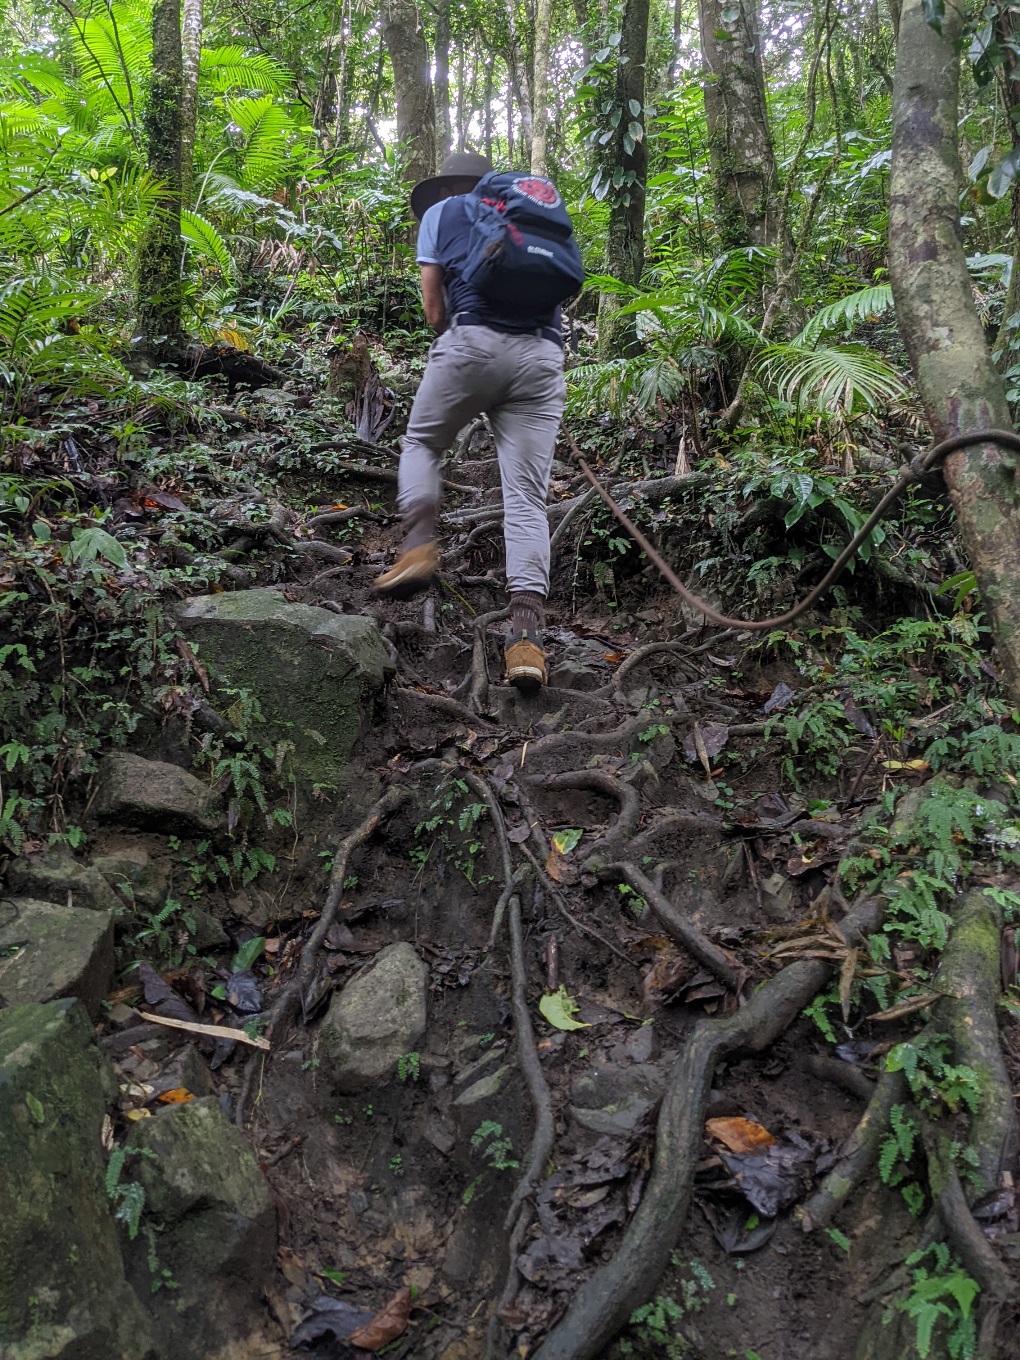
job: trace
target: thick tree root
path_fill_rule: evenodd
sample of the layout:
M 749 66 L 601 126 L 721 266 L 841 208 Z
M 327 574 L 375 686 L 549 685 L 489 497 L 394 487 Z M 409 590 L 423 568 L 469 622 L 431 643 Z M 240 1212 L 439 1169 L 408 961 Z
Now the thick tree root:
M 801 1210 L 801 1223 L 805 1232 L 825 1226 L 849 1196 L 862 1182 L 878 1158 L 880 1145 L 888 1132 L 890 1111 L 895 1104 L 904 1102 L 906 1090 L 904 1074 L 899 1071 L 882 1073 L 864 1115 L 841 1149 L 840 1159 Z
M 599 1270 L 582 1286 L 567 1313 L 538 1350 L 532 1360 L 597 1360 L 636 1307 L 647 1299 L 666 1266 L 688 1211 L 695 1166 L 700 1152 L 710 1089 L 716 1067 L 722 1059 L 738 1051 L 760 1052 L 773 1043 L 831 976 L 832 966 L 820 960 L 802 960 L 788 966 L 757 991 L 744 1008 L 729 1018 L 699 1023 L 673 1068 L 659 1115 L 652 1172 L 641 1203 L 613 1260 Z M 875 930 L 885 905 L 872 899 L 863 902 L 837 927 L 849 945 L 859 944 L 862 934 Z
M 1002 1056 L 995 1008 L 1001 990 L 1000 959 L 1002 911 L 981 889 L 968 892 L 954 910 L 954 924 L 935 978 L 934 987 L 947 995 L 937 1003 L 932 1018 L 951 1038 L 955 1063 L 970 1066 L 979 1074 L 980 1106 L 972 1117 L 970 1143 L 979 1156 L 980 1194 L 999 1189 L 1003 1171 L 1016 1154 L 1017 1126 L 1011 1087 Z
M 670 937 L 708 970 L 738 997 L 748 974 L 726 950 L 715 944 L 677 908 L 633 862 L 625 861 L 605 866 L 600 876 L 624 880 L 627 884 L 643 897 Z

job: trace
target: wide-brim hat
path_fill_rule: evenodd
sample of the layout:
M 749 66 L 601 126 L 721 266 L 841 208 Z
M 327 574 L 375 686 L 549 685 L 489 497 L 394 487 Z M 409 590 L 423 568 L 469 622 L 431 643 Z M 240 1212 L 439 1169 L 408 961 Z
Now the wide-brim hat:
M 492 164 L 486 156 L 471 152 L 454 152 L 446 157 L 440 166 L 438 175 L 424 180 L 415 185 L 410 194 L 410 205 L 415 217 L 420 220 L 426 211 L 441 200 L 444 188 L 454 183 L 469 179 L 476 181 L 492 171 Z

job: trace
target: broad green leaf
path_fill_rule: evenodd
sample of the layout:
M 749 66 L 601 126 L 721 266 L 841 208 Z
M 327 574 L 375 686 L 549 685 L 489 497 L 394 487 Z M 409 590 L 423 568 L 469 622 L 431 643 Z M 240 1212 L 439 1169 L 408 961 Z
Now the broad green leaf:
M 562 984 L 556 992 L 543 995 L 539 1002 L 539 1009 L 545 1019 L 556 1028 L 565 1031 L 571 1031 L 585 1028 L 589 1026 L 573 1018 L 579 1008 L 577 1004 L 569 995 L 565 987 Z
M 261 935 L 246 941 L 237 951 L 232 960 L 231 967 L 233 972 L 240 972 L 250 969 L 262 953 L 267 939 Z
M 574 850 L 583 836 L 583 831 L 579 829 L 565 829 L 554 833 L 552 838 L 553 844 L 561 854 L 568 854 Z

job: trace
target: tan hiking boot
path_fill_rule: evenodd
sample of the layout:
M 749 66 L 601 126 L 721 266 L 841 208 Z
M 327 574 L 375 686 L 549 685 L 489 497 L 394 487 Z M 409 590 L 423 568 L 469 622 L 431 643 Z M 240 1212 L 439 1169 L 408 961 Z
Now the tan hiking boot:
M 439 552 L 434 542 L 428 542 L 401 553 L 395 565 L 374 580 L 372 589 L 378 595 L 395 600 L 408 599 L 432 586 L 439 566 Z
M 525 632 L 507 639 L 504 652 L 506 667 L 506 683 L 516 687 L 523 695 L 535 695 L 547 681 L 545 654 L 541 647 Z

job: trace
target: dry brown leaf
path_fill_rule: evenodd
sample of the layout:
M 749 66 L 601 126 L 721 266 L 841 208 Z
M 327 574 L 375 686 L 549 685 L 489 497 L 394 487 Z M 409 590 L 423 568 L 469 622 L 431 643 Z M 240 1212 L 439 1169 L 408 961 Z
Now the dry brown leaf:
M 157 1102 L 164 1104 L 182 1104 L 192 1102 L 195 1098 L 195 1094 L 186 1088 L 182 1087 L 165 1091 L 157 1096 Z
M 848 951 L 841 967 L 838 992 L 844 1021 L 848 1022 L 851 1008 L 851 991 L 859 955 L 855 948 Z
M 714 1118 L 706 1121 L 706 1131 L 714 1138 L 721 1142 L 733 1153 L 752 1153 L 776 1143 L 776 1139 L 760 1124 L 738 1117 Z
M 925 1008 L 931 1005 L 938 999 L 937 994 L 911 998 L 884 1011 L 876 1013 L 868 1017 L 870 1021 L 891 1021 Z
M 546 860 L 545 869 L 550 878 L 556 883 L 560 883 L 563 879 L 564 859 L 558 850 L 555 845 L 553 845 Z
M 404 1333 L 408 1324 L 411 1302 L 411 1290 L 403 1287 L 369 1322 L 346 1338 L 348 1344 L 372 1351 L 378 1351 Z

